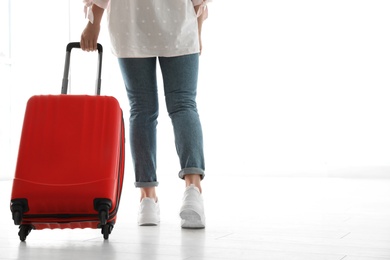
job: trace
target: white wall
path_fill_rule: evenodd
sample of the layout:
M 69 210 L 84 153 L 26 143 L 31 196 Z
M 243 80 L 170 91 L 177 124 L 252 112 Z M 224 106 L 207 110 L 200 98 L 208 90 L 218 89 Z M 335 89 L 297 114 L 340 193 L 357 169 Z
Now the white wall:
M 244 0 L 238 1 L 225 0 L 213 2 L 207 33 L 205 47 L 202 84 L 203 89 L 201 103 L 207 116 L 206 123 L 211 129 L 208 133 L 214 158 L 224 168 L 239 175 L 250 174 L 276 175 L 341 176 L 390 176 L 390 123 L 389 118 L 390 100 L 390 33 L 389 1 L 350 0 L 304 1 L 262 1 Z
M 390 1 L 357 0 L 297 1 L 214 0 L 209 7 L 210 15 L 204 26 L 198 101 L 204 130 L 207 173 L 213 175 L 236 174 L 241 177 L 249 174 L 295 176 L 390 176 L 390 123 L 388 114 L 390 110 L 390 76 L 390 17 L 388 13 Z M 11 178 L 13 174 L 25 104 L 30 95 L 60 92 L 66 43 L 78 40 L 85 23 L 81 1 L 58 1 L 55 7 L 51 7 L 52 1 L 45 0 L 34 4 L 29 1 L 13 1 L 12 11 L 12 69 L 10 84 L 2 84 L 1 138 L 0 153 L 0 178 Z M 107 32 L 103 23 L 100 41 L 104 46 L 102 94 L 113 95 L 118 98 L 128 120 L 128 105 L 116 60 L 110 53 Z M 165 174 L 178 170 L 173 143 L 172 130 L 161 98 L 161 114 L 159 124 L 159 170 Z M 81 57 L 75 53 L 72 57 L 72 93 L 90 91 L 78 87 L 94 84 L 95 62 L 93 54 Z M 131 162 L 128 156 L 127 169 L 131 172 Z

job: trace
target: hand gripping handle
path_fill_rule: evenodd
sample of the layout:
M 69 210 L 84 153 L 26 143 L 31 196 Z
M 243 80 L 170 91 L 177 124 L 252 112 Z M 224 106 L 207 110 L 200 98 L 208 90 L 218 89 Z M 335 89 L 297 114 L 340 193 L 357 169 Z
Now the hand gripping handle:
M 69 42 L 66 49 L 66 54 L 64 70 L 63 78 L 62 83 L 61 94 L 67 94 L 68 90 L 69 74 L 70 61 L 71 51 L 74 48 L 81 48 L 80 43 L 81 42 Z M 96 95 L 100 95 L 101 85 L 101 79 L 102 63 L 102 59 L 103 49 L 102 45 L 98 43 L 97 45 L 98 53 L 98 62 L 97 75 L 95 91 Z

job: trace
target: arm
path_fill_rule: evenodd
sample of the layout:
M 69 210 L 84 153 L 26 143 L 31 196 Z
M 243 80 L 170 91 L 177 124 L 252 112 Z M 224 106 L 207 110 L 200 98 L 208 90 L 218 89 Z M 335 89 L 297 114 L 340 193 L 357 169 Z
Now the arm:
M 207 7 L 207 0 L 193 0 L 195 12 L 198 16 L 197 20 L 198 22 L 198 31 L 199 39 L 200 55 L 202 51 L 202 41 L 201 37 L 203 21 L 207 18 L 208 14 Z
M 93 23 L 89 20 L 83 32 L 82 33 L 80 42 L 81 48 L 82 50 L 87 51 L 93 51 L 97 49 L 97 44 L 98 38 L 100 31 L 100 25 L 101 21 L 104 11 L 104 9 L 94 4 L 92 5 L 93 19 Z

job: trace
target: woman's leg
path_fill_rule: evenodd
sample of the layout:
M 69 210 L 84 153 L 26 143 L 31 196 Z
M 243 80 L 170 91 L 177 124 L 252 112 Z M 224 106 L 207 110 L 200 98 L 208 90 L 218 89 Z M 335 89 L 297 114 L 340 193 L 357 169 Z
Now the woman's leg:
M 118 58 L 130 105 L 130 144 L 135 176 L 135 186 L 141 188 L 141 198 L 146 197 L 156 198 L 155 187 L 158 185 L 156 173 L 156 130 L 158 114 L 159 112 L 156 73 L 156 58 Z
M 195 184 L 201 191 L 200 181 L 204 176 L 205 165 L 204 160 L 202 128 L 197 109 L 196 99 L 198 74 L 199 54 L 192 54 L 176 57 L 160 57 L 159 60 L 163 78 L 166 104 L 169 115 L 171 119 L 174 131 L 176 149 L 179 157 L 181 168 L 179 173 L 179 177 L 186 180 L 186 185 Z

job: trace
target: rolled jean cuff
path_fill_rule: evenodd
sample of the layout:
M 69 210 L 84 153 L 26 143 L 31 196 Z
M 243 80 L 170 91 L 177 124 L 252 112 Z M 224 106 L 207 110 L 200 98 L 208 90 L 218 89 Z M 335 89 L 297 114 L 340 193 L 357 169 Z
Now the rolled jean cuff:
M 202 181 L 205 176 L 204 170 L 199 168 L 192 167 L 190 168 L 186 168 L 182 169 L 179 173 L 179 178 L 184 179 L 185 175 L 194 174 L 199 174 L 201 178 Z
M 159 183 L 160 182 L 136 182 L 134 183 L 135 187 L 140 188 L 153 187 L 157 187 Z

